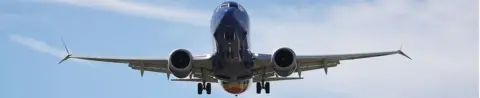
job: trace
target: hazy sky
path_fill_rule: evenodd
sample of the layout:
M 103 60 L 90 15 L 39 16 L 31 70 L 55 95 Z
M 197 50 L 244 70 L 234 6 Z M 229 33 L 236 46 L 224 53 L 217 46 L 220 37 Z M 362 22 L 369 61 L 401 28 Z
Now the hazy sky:
M 478 98 L 478 0 L 238 0 L 249 12 L 251 20 L 251 33 L 253 52 L 270 53 L 281 47 L 290 47 L 298 54 L 329 54 L 386 51 L 399 49 L 402 44 L 403 49 L 413 60 L 397 55 L 367 59 L 344 61 L 335 68 L 330 68 L 328 76 L 321 70 L 302 73 L 305 79 L 297 81 L 272 82 L 271 95 L 256 95 L 253 84 L 241 97 L 253 97 L 290 98 L 294 97 L 319 98 Z M 0 0 L 0 36 L 2 69 L 0 73 L 0 98 L 152 98 L 183 97 L 233 97 L 217 85 L 213 85 L 211 95 L 196 95 L 196 83 L 174 82 L 167 81 L 165 74 L 146 72 L 144 78 L 140 77 L 140 72 L 129 68 L 124 64 L 119 64 L 71 60 L 60 65 L 56 64 L 65 54 L 60 38 L 62 35 L 73 54 L 98 56 L 143 57 L 167 57 L 172 50 L 178 48 L 185 48 L 196 54 L 212 53 L 212 36 L 209 29 L 209 20 L 214 8 L 224 0 Z

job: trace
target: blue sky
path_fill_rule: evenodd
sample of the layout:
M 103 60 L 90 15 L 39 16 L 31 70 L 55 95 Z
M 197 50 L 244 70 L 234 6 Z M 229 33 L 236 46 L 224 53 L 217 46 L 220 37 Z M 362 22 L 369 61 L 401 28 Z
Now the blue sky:
M 262 97 L 283 98 L 298 97 L 371 98 L 469 98 L 478 97 L 478 0 L 314 0 L 239 0 L 250 14 L 252 29 L 253 52 L 271 53 L 275 49 L 286 46 L 292 48 L 299 54 L 329 54 L 394 50 L 403 45 L 403 50 L 414 59 L 409 60 L 399 56 L 392 56 L 343 62 L 338 67 L 329 69 L 329 75 L 325 76 L 321 70 L 303 73 L 306 79 L 298 81 L 286 81 L 272 83 L 271 95 L 257 95 L 251 89 L 238 97 Z M 112 97 L 119 98 L 198 97 L 232 97 L 217 85 L 213 86 L 212 95 L 196 95 L 196 83 L 171 82 L 166 80 L 166 75 L 149 72 L 142 78 L 139 71 L 132 70 L 127 65 L 107 63 L 70 60 L 60 65 L 55 64 L 65 55 L 60 38 L 62 35 L 73 54 L 99 56 L 142 57 L 166 57 L 175 48 L 185 48 L 196 54 L 212 53 L 211 36 L 208 27 L 209 20 L 214 8 L 224 0 L 70 0 L 1 0 L 0 5 L 0 43 L 3 47 L 0 52 L 3 66 L 0 76 L 3 80 L 0 83 L 0 97 L 5 98 L 99 98 Z

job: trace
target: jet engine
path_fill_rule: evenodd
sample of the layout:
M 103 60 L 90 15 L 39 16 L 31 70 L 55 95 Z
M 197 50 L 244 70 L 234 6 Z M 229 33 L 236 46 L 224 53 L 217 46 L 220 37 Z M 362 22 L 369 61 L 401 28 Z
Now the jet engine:
M 286 77 L 292 74 L 295 70 L 297 66 L 296 58 L 296 54 L 295 53 L 292 49 L 284 47 L 284 48 L 277 49 L 273 54 L 271 59 L 271 63 L 276 74 L 283 77 Z
M 191 73 L 192 69 L 192 64 L 191 64 L 193 60 L 192 54 L 187 50 L 183 49 L 176 49 L 171 53 L 169 58 L 168 61 L 168 68 L 169 70 L 175 77 L 180 78 L 184 78 L 188 76 Z

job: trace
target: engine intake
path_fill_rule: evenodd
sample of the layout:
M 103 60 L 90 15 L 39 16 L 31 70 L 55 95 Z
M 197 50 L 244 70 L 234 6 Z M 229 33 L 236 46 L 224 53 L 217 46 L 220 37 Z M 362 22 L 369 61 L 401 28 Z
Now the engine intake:
M 274 69 L 275 73 L 277 73 L 277 75 L 284 77 L 286 77 L 292 74 L 295 70 L 297 66 L 296 58 L 296 54 L 295 53 L 292 49 L 284 47 L 284 48 L 277 49 L 273 54 L 272 57 L 271 61 L 273 65 L 272 65 Z
M 175 77 L 180 78 L 184 78 L 188 76 L 191 72 L 192 70 L 192 66 L 191 64 L 193 60 L 192 54 L 187 50 L 183 49 L 176 49 L 171 53 L 169 58 L 168 61 L 168 68 L 169 70 Z

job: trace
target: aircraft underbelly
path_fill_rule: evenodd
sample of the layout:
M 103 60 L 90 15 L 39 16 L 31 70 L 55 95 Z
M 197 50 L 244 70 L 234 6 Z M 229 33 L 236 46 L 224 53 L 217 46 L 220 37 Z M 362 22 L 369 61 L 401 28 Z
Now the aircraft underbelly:
M 251 71 L 251 70 L 246 67 L 241 63 L 225 63 L 227 64 L 223 65 L 222 64 L 223 68 L 215 70 L 214 73 L 217 79 L 219 79 L 225 81 L 242 81 L 248 79 L 250 79 L 253 75 Z

